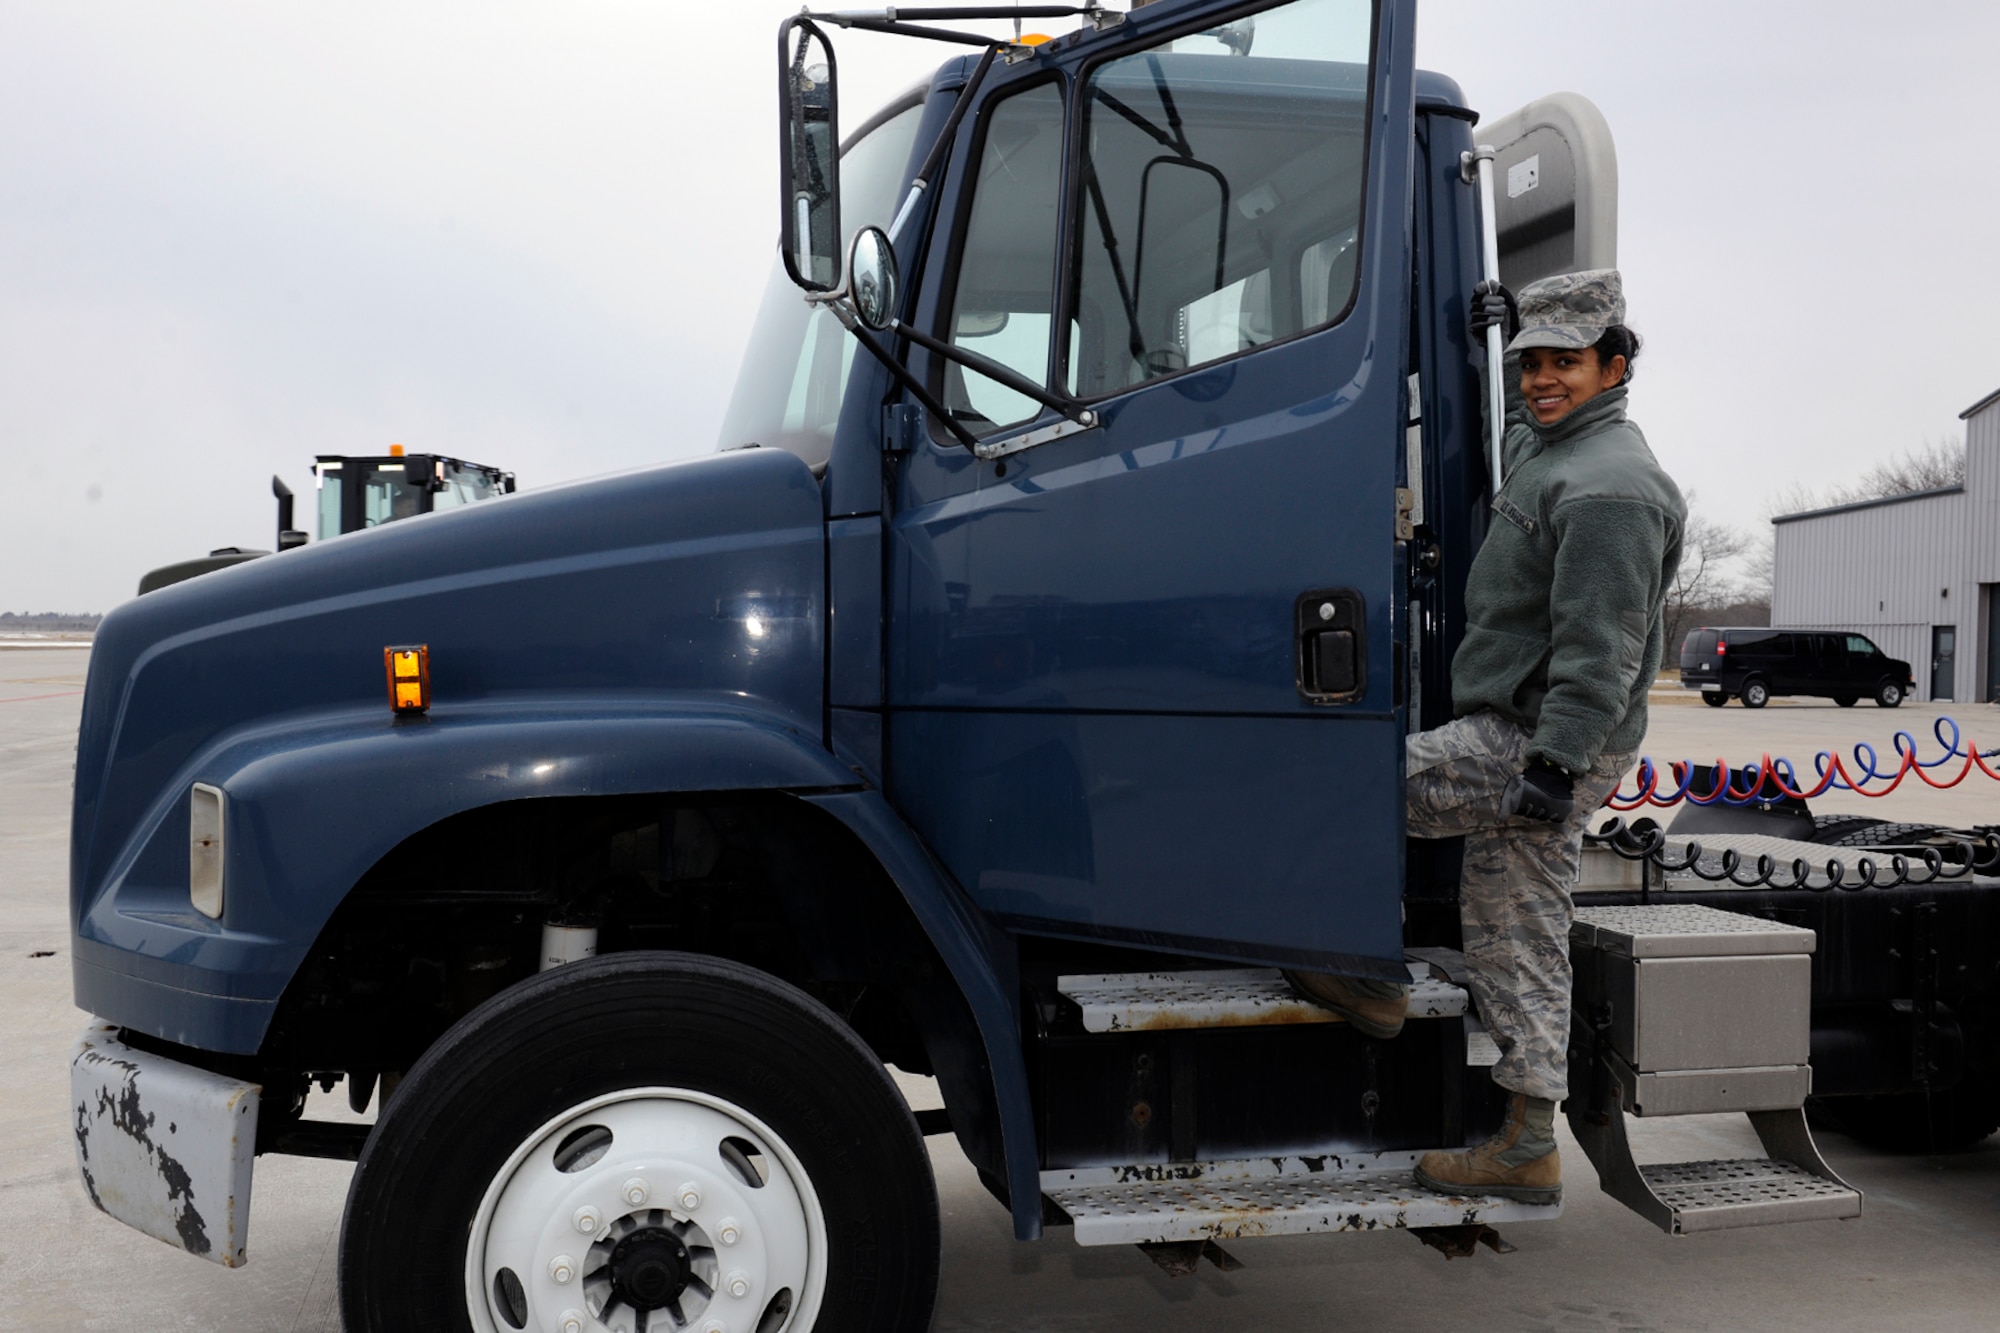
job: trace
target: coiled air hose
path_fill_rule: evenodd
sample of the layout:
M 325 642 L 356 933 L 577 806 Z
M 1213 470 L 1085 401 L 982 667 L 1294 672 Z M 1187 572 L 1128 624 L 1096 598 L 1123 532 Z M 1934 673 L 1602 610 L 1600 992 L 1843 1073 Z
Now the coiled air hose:
M 1706 882 L 1753 888 L 1855 891 L 1921 885 L 1982 875 L 2000 875 L 2000 830 L 1940 831 L 1925 844 L 1887 852 L 1885 862 L 1859 855 L 1852 873 L 1838 856 L 1818 863 L 1800 855 L 1783 860 L 1765 852 L 1750 857 L 1733 847 L 1707 852 L 1698 841 L 1688 840 L 1678 855 L 1669 850 L 1667 831 L 1648 817 L 1629 825 L 1615 815 L 1585 838 L 1628 859 L 1648 861 L 1667 874 L 1690 874 Z M 1979 751 L 1950 716 L 1942 716 L 1932 728 L 1943 753 L 1930 761 L 1920 758 L 1914 736 L 1899 730 L 1891 743 L 1898 760 L 1885 769 L 1874 747 L 1864 742 L 1853 746 L 1854 772 L 1832 751 L 1821 751 L 1814 759 L 1815 782 L 1801 783 L 1790 760 L 1763 755 L 1759 763 L 1734 770 L 1718 758 L 1708 792 L 1696 790 L 1695 766 L 1685 761 L 1672 763 L 1674 790 L 1661 792 L 1659 768 L 1650 757 L 1640 759 L 1635 792 L 1614 792 L 1604 806 L 1623 813 L 1647 807 L 1766 805 L 1780 798 L 1806 800 L 1836 790 L 1871 798 L 1886 796 L 1912 775 L 1932 790 L 1957 787 L 1974 770 L 2000 782 L 1999 750 Z M 1949 777 L 1931 775 L 1955 762 L 1959 765 Z
M 1932 789 L 1957 787 L 1975 768 L 1989 778 L 2000 782 L 2000 772 L 1986 762 L 1989 758 L 2000 761 L 2000 750 L 1979 751 L 1975 745 L 1964 740 L 1959 725 L 1949 716 L 1938 717 L 1933 732 L 1945 752 L 1934 760 L 1920 760 L 1912 733 L 1898 730 L 1891 743 L 1899 759 L 1890 772 L 1879 767 L 1877 751 L 1865 741 L 1852 747 L 1859 779 L 1851 775 L 1838 753 L 1821 750 L 1813 762 L 1818 781 L 1809 786 L 1799 781 L 1791 761 L 1765 753 L 1758 764 L 1733 771 L 1719 757 L 1715 763 L 1712 789 L 1705 794 L 1693 790 L 1692 765 L 1683 760 L 1673 763 L 1675 791 L 1660 793 L 1660 772 L 1651 757 L 1642 757 L 1638 767 L 1636 793 L 1614 792 L 1605 804 L 1614 810 L 1628 811 L 1647 806 L 1666 808 L 1679 804 L 1745 806 L 1769 802 L 1774 798 L 1763 790 L 1768 782 L 1787 798 L 1809 800 L 1831 790 L 1848 791 L 1867 798 L 1885 797 L 1913 774 Z M 1962 761 L 1957 772 L 1944 781 L 1931 777 L 1930 770 L 1941 768 L 1956 759 Z M 1739 776 L 1746 785 L 1738 789 Z

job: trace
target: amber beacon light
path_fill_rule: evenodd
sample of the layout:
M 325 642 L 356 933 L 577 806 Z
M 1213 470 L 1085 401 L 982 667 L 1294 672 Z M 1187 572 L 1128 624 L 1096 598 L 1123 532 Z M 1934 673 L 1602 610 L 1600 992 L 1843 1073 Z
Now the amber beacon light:
M 392 712 L 399 716 L 423 714 L 429 707 L 430 698 L 427 645 L 385 646 L 384 657 Z

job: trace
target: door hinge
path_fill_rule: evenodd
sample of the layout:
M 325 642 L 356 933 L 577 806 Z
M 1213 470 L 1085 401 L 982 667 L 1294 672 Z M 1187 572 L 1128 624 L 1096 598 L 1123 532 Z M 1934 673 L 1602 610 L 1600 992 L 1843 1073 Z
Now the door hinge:
M 1413 514 L 1415 505 L 1415 497 L 1413 489 L 1406 487 L 1396 487 L 1395 492 L 1395 539 L 1401 541 L 1412 540 L 1414 534 Z

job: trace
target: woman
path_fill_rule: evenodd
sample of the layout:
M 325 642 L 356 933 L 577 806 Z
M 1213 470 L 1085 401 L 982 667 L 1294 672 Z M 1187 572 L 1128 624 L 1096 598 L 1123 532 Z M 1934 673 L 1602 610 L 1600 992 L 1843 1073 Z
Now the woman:
M 1465 958 L 1479 1015 L 1502 1051 L 1491 1076 L 1510 1095 L 1506 1123 L 1490 1141 L 1465 1152 L 1430 1152 L 1417 1166 L 1417 1181 L 1434 1190 L 1554 1203 L 1562 1197 L 1552 1113 L 1565 1094 L 1571 976 L 1567 940 L 1584 826 L 1629 766 L 1647 725 L 1647 693 L 1663 651 L 1662 605 L 1679 561 L 1686 505 L 1624 409 L 1639 338 L 1624 326 L 1625 306 L 1617 270 L 1594 270 L 1537 280 L 1518 295 L 1518 331 L 1506 346 L 1521 366 L 1505 439 L 1506 477 L 1466 586 L 1466 634 L 1451 663 L 1455 722 L 1408 738 L 1406 750 L 1407 829 L 1413 837 L 1466 837 L 1460 893 Z M 1294 983 L 1374 1036 L 1395 1036 L 1408 1008 L 1404 988 L 1312 974 Z M 1474 301 L 1474 333 L 1515 313 L 1504 289 L 1483 284 Z

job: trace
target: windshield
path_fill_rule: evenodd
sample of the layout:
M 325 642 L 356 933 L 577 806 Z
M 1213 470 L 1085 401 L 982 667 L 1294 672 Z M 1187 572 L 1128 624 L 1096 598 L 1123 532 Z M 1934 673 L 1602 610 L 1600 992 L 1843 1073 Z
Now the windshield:
M 775 258 L 759 312 L 749 340 L 718 444 L 724 449 L 752 444 L 789 450 L 817 468 L 828 459 L 856 343 L 826 309 L 809 306 Z M 848 144 L 842 154 L 840 215 L 850 232 L 868 225 L 887 227 L 897 204 L 921 112 L 921 95 Z
M 498 496 L 504 492 L 499 472 L 493 470 L 459 463 L 454 460 L 443 460 L 444 488 L 432 496 L 432 509 L 437 510 L 459 506 Z
M 390 521 L 413 517 L 422 511 L 423 491 L 407 483 L 402 463 L 387 463 L 370 466 L 364 465 L 356 469 L 356 480 L 361 487 L 361 527 L 368 528 Z

